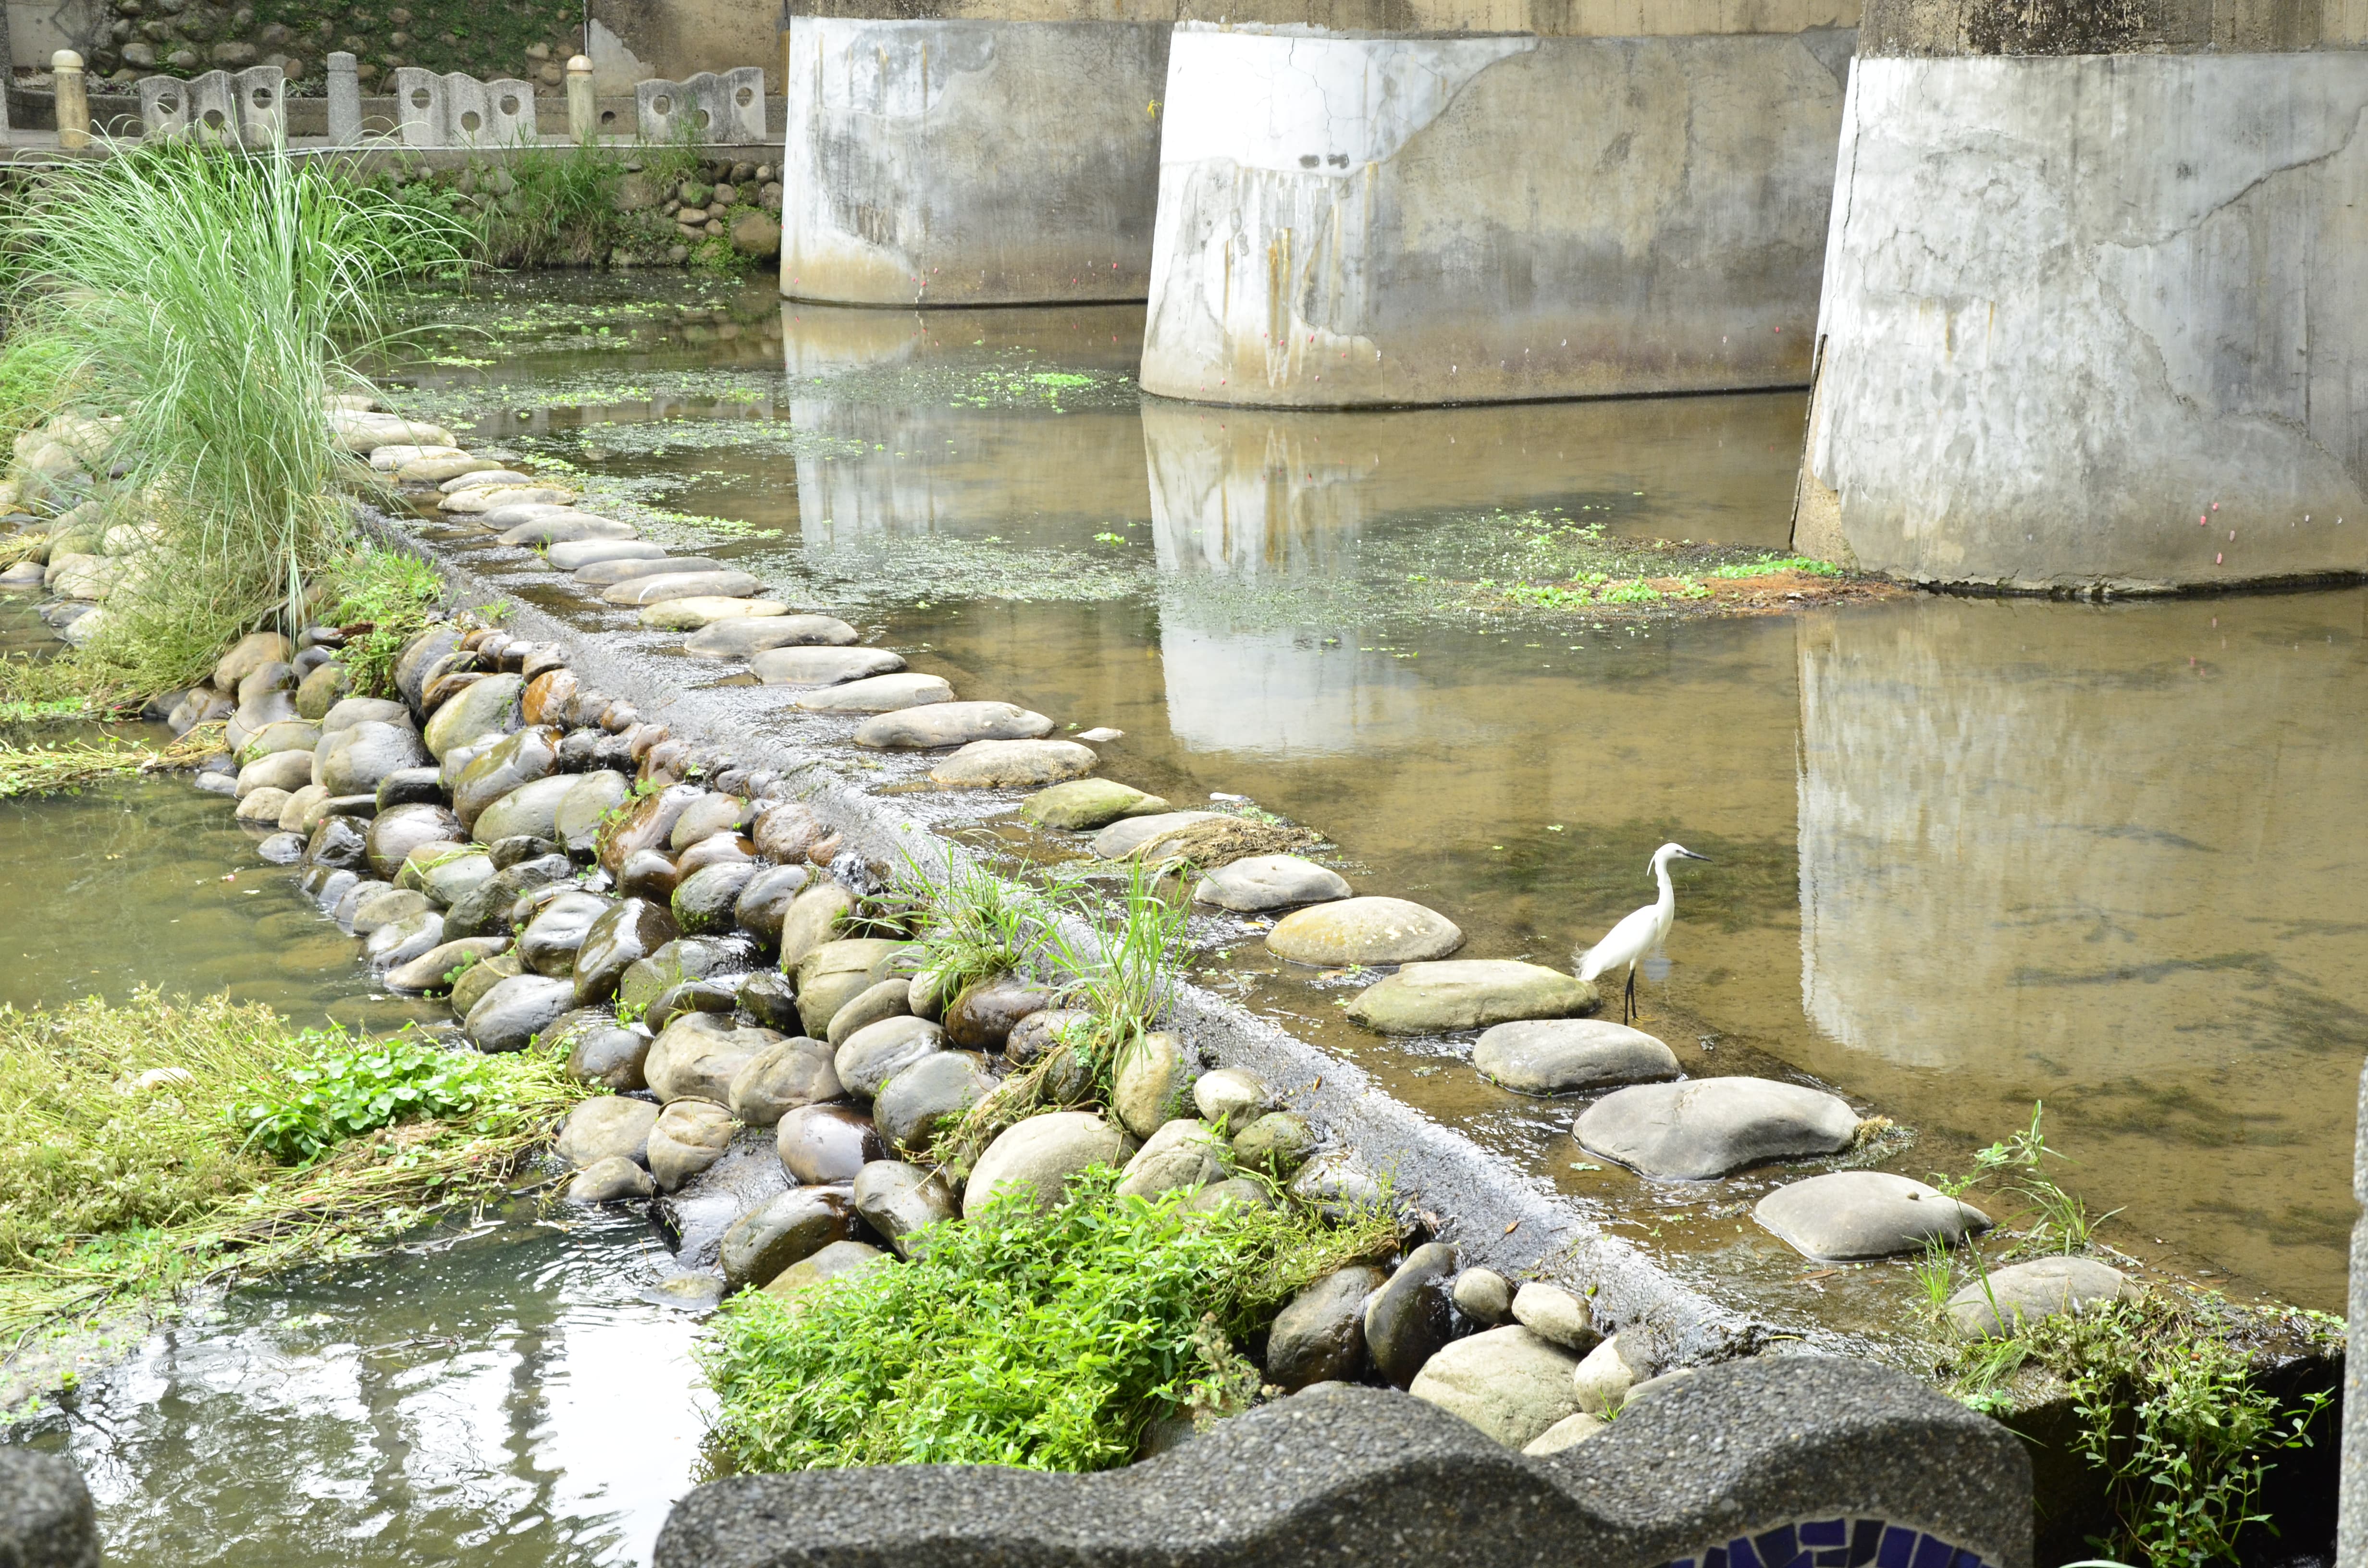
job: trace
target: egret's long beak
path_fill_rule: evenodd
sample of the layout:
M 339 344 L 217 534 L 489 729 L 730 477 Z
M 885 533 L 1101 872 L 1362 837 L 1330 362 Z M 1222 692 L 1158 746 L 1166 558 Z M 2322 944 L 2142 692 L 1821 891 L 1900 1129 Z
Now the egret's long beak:
M 1710 863 L 1710 858 L 1687 850 L 1680 849 L 1678 854 L 1684 858 Z

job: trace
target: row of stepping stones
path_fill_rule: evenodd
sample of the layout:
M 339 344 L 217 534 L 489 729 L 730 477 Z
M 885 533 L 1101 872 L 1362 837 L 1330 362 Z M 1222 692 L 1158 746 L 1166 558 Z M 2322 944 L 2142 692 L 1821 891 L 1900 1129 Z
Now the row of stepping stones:
M 940 788 L 1035 788 L 1024 813 L 1043 827 L 1092 834 L 1091 851 L 1104 860 L 1205 859 L 1264 827 L 1231 812 L 1173 810 L 1166 800 L 1091 775 L 1099 758 L 1086 744 L 1051 739 L 1052 719 L 1007 702 L 960 701 L 942 677 L 912 672 L 894 651 L 856 646 L 858 632 L 844 620 L 762 597 L 759 580 L 714 558 L 672 555 L 623 521 L 577 508 L 577 493 L 463 449 L 427 440 L 373 449 L 370 462 L 405 486 L 435 486 L 438 511 L 476 521 L 507 545 L 542 548 L 550 563 L 606 604 L 635 609 L 644 628 L 691 631 L 684 651 L 700 658 L 745 659 L 760 684 L 803 688 L 795 706 L 811 712 L 862 715 L 852 742 L 877 749 L 957 749 L 929 774 Z M 1450 918 L 1406 899 L 1357 894 L 1338 872 L 1293 853 L 1275 852 L 1230 858 L 1195 883 L 1194 902 L 1242 915 L 1277 915 L 1264 945 L 1286 961 L 1326 968 L 1394 967 L 1350 1003 L 1349 1018 L 1383 1035 L 1429 1035 L 1487 1026 L 1473 1053 L 1475 1069 L 1504 1087 L 1538 1096 L 1611 1090 L 1577 1117 L 1573 1135 L 1588 1152 L 1659 1180 L 1710 1180 L 1766 1162 L 1839 1154 L 1858 1141 L 1861 1121 L 1839 1096 L 1802 1085 L 1742 1075 L 1684 1082 L 1673 1051 L 1649 1033 L 1579 1015 L 1599 1005 L 1594 987 L 1554 968 L 1515 960 L 1451 959 L 1466 938 Z M 1770 1232 L 1813 1260 L 1848 1262 L 1918 1253 L 1934 1238 L 1955 1246 L 1991 1226 L 1987 1214 L 1910 1177 L 1875 1171 L 1836 1171 L 1788 1184 L 1759 1200 L 1754 1217 Z M 2026 1266 L 2040 1294 L 2113 1294 L 2123 1277 L 2094 1260 L 2058 1259 Z M 2009 1269 L 1950 1305 L 1970 1325 L 2011 1308 L 1995 1293 Z M 1116 731 L 1091 731 L 1081 741 L 1116 740 Z

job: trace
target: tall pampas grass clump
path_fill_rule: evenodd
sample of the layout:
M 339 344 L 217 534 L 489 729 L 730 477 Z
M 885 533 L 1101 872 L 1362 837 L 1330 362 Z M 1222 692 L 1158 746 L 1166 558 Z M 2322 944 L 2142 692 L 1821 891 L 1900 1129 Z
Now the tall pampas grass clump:
M 324 159 L 173 139 L 113 146 L 108 158 L 52 166 L 6 220 L 17 272 L 11 340 L 48 340 L 73 361 L 65 378 L 90 412 L 119 418 L 105 462 L 120 482 L 108 504 L 112 520 L 145 525 L 155 542 L 134 578 L 107 604 L 109 631 L 85 653 L 137 668 L 159 688 L 193 675 L 231 636 L 301 615 L 306 585 L 347 546 L 350 532 L 342 490 L 367 478 L 366 467 L 336 448 L 324 414 L 327 397 L 368 388 L 357 365 L 386 343 L 388 290 L 404 273 L 458 263 L 472 237 L 455 220 L 396 204 Z

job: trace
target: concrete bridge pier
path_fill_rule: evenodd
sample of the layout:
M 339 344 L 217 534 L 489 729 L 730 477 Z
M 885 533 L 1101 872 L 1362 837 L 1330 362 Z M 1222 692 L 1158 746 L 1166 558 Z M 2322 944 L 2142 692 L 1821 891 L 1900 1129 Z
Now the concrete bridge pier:
M 871 19 L 796 16 L 789 28 L 780 288 L 791 299 L 859 305 L 971 305 L 1142 300 L 1146 290 L 1162 95 L 1169 28 L 1165 22 Z
M 1414 35 L 1178 23 L 1170 46 L 1142 384 L 1156 394 L 1221 403 L 1314 408 L 1739 390 L 1804 384 L 1851 28 L 1723 36 L 1581 37 L 1523 32 Z
M 1915 580 L 2029 590 L 2157 591 L 2368 571 L 2368 6 L 2234 0 L 2105 6 L 2030 6 L 2023 0 L 1868 0 L 1839 156 L 1818 339 L 1818 368 L 1794 528 L 1798 549 Z

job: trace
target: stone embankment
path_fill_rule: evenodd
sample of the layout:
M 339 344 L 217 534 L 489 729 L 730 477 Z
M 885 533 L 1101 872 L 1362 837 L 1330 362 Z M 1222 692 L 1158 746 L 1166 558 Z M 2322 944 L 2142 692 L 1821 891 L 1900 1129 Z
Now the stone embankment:
M 1317 1281 L 1282 1309 L 1265 1339 L 1263 1372 L 1275 1389 L 1374 1378 L 1454 1413 L 1507 1446 L 1543 1454 L 1590 1437 L 1623 1408 L 1669 1389 L 1696 1365 L 1752 1349 L 1755 1332 L 1531 1192 L 1476 1150 L 1385 1100 L 1349 1068 L 1182 987 L 1165 1028 L 1128 1042 L 1105 1096 L 1088 1085 L 1064 975 L 991 974 L 948 995 L 883 890 L 895 858 L 948 874 L 958 857 L 936 840 L 884 829 L 881 800 L 826 781 L 825 756 L 920 755 L 927 788 L 1009 790 L 1027 817 L 1115 869 L 1196 868 L 1192 895 L 1209 907 L 1268 917 L 1267 949 L 1295 964 L 1391 969 L 1355 999 L 1350 1016 L 1389 1035 L 1478 1030 L 1474 1068 L 1517 1093 L 1596 1096 L 1574 1123 L 1578 1146 L 1657 1180 L 1710 1181 L 1747 1167 L 1849 1152 L 1866 1125 L 1843 1098 L 1812 1086 L 1741 1076 L 1687 1080 L 1665 1043 L 1592 1017 L 1594 987 L 1545 966 L 1468 957 L 1454 922 L 1410 901 L 1367 893 L 1301 854 L 1317 835 L 1262 815 L 1187 810 L 1094 774 L 1108 731 L 1057 740 L 1052 717 L 962 694 L 829 614 L 764 597 L 761 582 L 716 560 L 672 556 L 556 483 L 457 447 L 447 432 L 364 409 L 332 414 L 339 440 L 479 543 L 533 550 L 580 595 L 719 663 L 744 661 L 757 685 L 664 694 L 684 733 L 602 685 L 601 669 L 649 684 L 595 641 L 575 652 L 464 616 L 436 620 L 399 650 L 388 695 L 356 695 L 346 653 L 369 629 L 324 625 L 250 635 L 224 653 L 208 681 L 160 705 L 176 732 L 222 721 L 229 749 L 198 771 L 196 787 L 220 794 L 395 990 L 442 995 L 478 1050 L 563 1051 L 578 1079 L 613 1091 L 575 1112 L 556 1140 L 577 1201 L 654 1202 L 680 1247 L 666 1293 L 696 1307 L 744 1288 L 791 1293 L 849 1269 L 887 1267 L 996 1192 L 1022 1186 L 1049 1204 L 1068 1175 L 1099 1164 L 1122 1168 L 1125 1192 L 1196 1188 L 1195 1204 L 1292 1202 L 1331 1215 L 1397 1201 L 1417 1244 Z M 1987 1227 L 1983 1214 L 1907 1177 L 1840 1170 L 1779 1187 L 1759 1208 L 1766 1228 L 1815 1258 L 1892 1256 Z M 692 733 L 747 734 L 749 692 L 778 692 L 825 738 L 810 752 L 707 744 Z M 939 1135 L 1023 1074 L 1042 1089 L 962 1162 L 938 1160 Z M 53 589 L 109 593 L 105 573 L 76 572 L 72 512 L 53 521 L 40 574 Z M 2027 1306 L 2042 1312 L 2121 1288 L 2100 1266 L 2033 1282 Z M 30 444 L 71 449 L 75 431 L 51 428 Z

